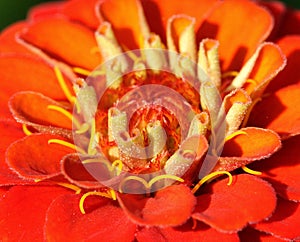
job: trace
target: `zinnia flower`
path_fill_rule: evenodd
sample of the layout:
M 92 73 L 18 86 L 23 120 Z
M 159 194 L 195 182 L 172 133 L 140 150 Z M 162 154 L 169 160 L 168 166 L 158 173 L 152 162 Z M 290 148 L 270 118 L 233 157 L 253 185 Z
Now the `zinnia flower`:
M 300 240 L 299 226 L 300 222 L 299 158 L 300 132 L 300 73 L 297 67 L 300 60 L 299 12 L 287 9 L 281 2 L 271 2 L 240 0 L 211 1 L 125 0 L 74 0 L 44 4 L 32 9 L 26 21 L 17 23 L 4 30 L 0 37 L 1 114 L 0 217 L 0 238 L 5 241 L 180 241 L 247 241 Z

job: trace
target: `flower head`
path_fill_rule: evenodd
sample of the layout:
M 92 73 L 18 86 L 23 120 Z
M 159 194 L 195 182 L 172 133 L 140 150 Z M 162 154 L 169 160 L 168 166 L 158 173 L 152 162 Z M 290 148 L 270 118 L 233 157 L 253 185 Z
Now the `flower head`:
M 296 227 L 300 220 L 298 178 L 299 109 L 299 76 L 296 68 L 299 57 L 299 36 L 295 35 L 289 21 L 281 21 L 287 10 L 280 2 L 224 1 L 119 1 L 73 0 L 38 6 L 31 11 L 27 20 L 10 27 L 0 35 L 1 97 L 2 119 L 0 125 L 3 136 L 0 181 L 2 197 L 0 204 L 1 237 L 12 240 L 19 238 L 54 241 L 69 240 L 150 241 L 154 238 L 164 241 L 196 241 L 212 238 L 235 240 L 279 238 L 292 240 L 300 237 Z

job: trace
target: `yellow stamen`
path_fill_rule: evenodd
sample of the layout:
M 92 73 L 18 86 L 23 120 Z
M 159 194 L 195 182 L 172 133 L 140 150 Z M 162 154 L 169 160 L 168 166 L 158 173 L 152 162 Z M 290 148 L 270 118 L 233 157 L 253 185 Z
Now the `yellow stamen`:
M 76 97 L 73 96 L 68 88 L 64 78 L 59 68 L 57 67 L 59 66 L 55 66 L 54 69 L 55 74 L 60 86 L 66 97 L 69 101 L 70 103 L 74 104 L 76 100 Z
M 249 108 L 248 109 L 247 113 L 244 118 L 242 125 L 242 127 L 245 127 L 249 119 L 251 112 L 256 104 L 263 99 L 259 98 L 261 97 L 257 98 L 254 100 L 252 102 Z
M 79 67 L 74 67 L 73 70 L 75 73 L 85 76 L 88 76 L 92 73 L 90 71 Z
M 216 178 L 221 175 L 225 175 L 224 174 L 228 175 L 228 178 L 229 180 L 227 184 L 229 187 L 232 183 L 232 175 L 227 171 L 216 171 L 214 172 L 213 172 L 202 178 L 196 185 L 192 190 L 192 193 L 196 193 L 196 192 L 201 186 L 202 185 L 209 180 Z
M 257 176 L 262 175 L 262 172 L 256 171 L 251 169 L 246 166 L 243 166 L 241 167 L 243 170 L 244 171 L 247 173 L 254 175 L 259 175 Z
M 254 79 L 247 79 L 245 83 L 250 83 L 255 85 L 256 87 L 257 83 Z
M 50 110 L 54 110 L 62 114 L 68 118 L 71 122 L 74 122 L 74 125 L 77 127 L 75 128 L 80 128 L 81 126 L 81 125 L 77 119 L 69 112 L 63 108 L 56 105 L 49 105 L 46 107 Z
M 91 125 L 91 129 L 90 132 L 91 132 L 90 136 L 90 140 L 88 148 L 88 154 L 93 155 L 95 155 L 97 152 L 96 147 L 98 140 L 96 130 L 96 125 L 95 120 L 94 118 Z
M 126 55 L 127 53 L 129 57 L 135 62 L 139 61 L 140 60 L 142 59 L 139 57 L 130 50 L 126 45 L 122 44 L 121 46 L 124 51 L 126 51 Z
M 110 170 L 111 172 L 116 166 L 117 168 L 117 176 L 120 175 L 121 172 L 123 167 L 123 164 L 121 160 L 115 160 L 112 164 Z
M 24 134 L 28 136 L 32 134 L 32 133 L 28 128 L 26 124 L 23 124 L 22 127 L 24 133 L 26 133 Z
M 158 181 L 164 179 L 170 179 L 175 180 L 180 182 L 184 182 L 185 181 L 181 178 L 177 176 L 168 174 L 164 174 L 164 175 L 157 176 L 151 179 L 148 184 L 149 188 L 152 187 L 153 184 Z
M 89 130 L 90 128 L 89 124 L 87 123 L 85 123 L 81 125 L 79 129 L 74 132 L 77 134 L 83 134 Z
M 58 139 L 50 139 L 49 141 L 48 139 L 48 144 L 54 144 L 52 143 L 62 145 L 75 150 L 76 151 L 77 151 L 82 154 L 86 154 L 86 152 L 84 150 L 77 146 L 71 143 Z
M 97 196 L 104 197 L 111 199 L 113 199 L 111 191 L 106 192 L 102 192 L 93 191 L 89 192 L 88 192 L 84 194 L 81 198 L 79 202 L 79 208 L 82 214 L 86 214 L 85 210 L 84 209 L 84 202 L 87 197 L 93 195 Z
M 245 131 L 239 130 L 229 135 L 225 138 L 225 141 L 227 141 L 239 135 L 247 135 L 247 133 Z
M 57 185 L 70 189 L 76 192 L 74 193 L 76 194 L 80 194 L 81 190 L 80 188 L 75 185 L 67 183 L 61 182 L 56 182 Z
M 235 77 L 240 73 L 236 71 L 230 71 L 228 72 L 224 72 L 226 73 L 222 74 L 222 78 L 233 77 Z
M 110 189 L 109 192 L 111 196 L 112 199 L 114 200 L 118 199 L 117 198 L 116 194 L 114 190 Z
M 136 176 L 129 176 L 124 179 L 122 181 L 119 186 L 119 192 L 122 193 L 123 193 L 122 187 L 124 184 L 126 182 L 130 180 L 134 180 L 138 181 L 144 185 L 147 190 L 149 187 L 148 183 L 147 182 L 147 181 L 140 177 Z

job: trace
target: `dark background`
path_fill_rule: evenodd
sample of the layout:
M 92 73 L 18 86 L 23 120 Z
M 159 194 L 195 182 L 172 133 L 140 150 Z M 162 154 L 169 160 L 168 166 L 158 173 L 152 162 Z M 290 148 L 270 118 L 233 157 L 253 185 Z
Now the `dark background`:
M 46 2 L 48 2 L 44 0 L 0 0 L 0 30 L 1 30 L 11 23 L 21 19 L 24 19 L 28 10 L 30 7 L 39 3 Z M 300 1 L 298 0 L 287 0 L 283 1 L 281 2 L 285 2 L 287 5 L 300 9 Z

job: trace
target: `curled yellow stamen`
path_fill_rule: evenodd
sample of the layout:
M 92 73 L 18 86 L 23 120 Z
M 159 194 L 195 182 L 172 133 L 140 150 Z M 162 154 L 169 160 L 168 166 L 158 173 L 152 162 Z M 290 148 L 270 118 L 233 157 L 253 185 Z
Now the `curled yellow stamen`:
M 224 72 L 226 73 L 222 74 L 222 78 L 233 77 L 235 77 L 240 73 L 236 71 L 230 71 L 228 72 Z
M 134 62 L 138 62 L 138 61 L 142 60 L 142 58 L 137 56 L 138 55 L 134 54 L 135 53 L 131 51 L 126 45 L 122 44 L 121 46 L 124 51 L 126 51 L 126 55 L 127 53 L 128 55 Z
M 232 175 L 227 171 L 216 171 L 214 172 L 213 172 L 202 178 L 196 185 L 192 190 L 192 193 L 196 193 L 196 192 L 201 186 L 202 185 L 209 180 L 213 179 L 221 175 L 226 175 L 224 174 L 228 175 L 228 178 L 229 180 L 227 184 L 229 187 L 232 183 Z
M 76 194 L 80 194 L 81 190 L 80 188 L 72 184 L 61 182 L 56 182 L 57 185 L 70 189 L 76 192 L 74 193 Z
M 84 209 L 84 202 L 87 197 L 92 195 L 96 196 L 105 197 L 111 199 L 113 199 L 113 196 L 116 198 L 115 192 L 114 195 L 112 195 L 113 193 L 111 191 L 105 192 L 90 191 L 92 192 L 88 192 L 83 195 L 80 199 L 79 204 L 79 208 L 82 214 L 86 214 L 86 213 Z
M 147 190 L 149 187 L 148 183 L 147 182 L 147 181 L 140 177 L 134 176 L 129 176 L 124 179 L 122 181 L 119 186 L 119 192 L 122 193 L 123 193 L 123 189 L 122 188 L 125 182 L 130 181 L 128 180 L 133 180 L 138 181 L 144 185 Z
M 85 76 L 88 76 L 92 73 L 90 71 L 79 67 L 74 67 L 73 70 L 75 73 Z
M 23 124 L 22 127 L 24 133 L 26 133 L 24 134 L 28 136 L 32 134 L 32 133 L 28 128 L 26 124 Z
M 225 141 L 227 141 L 239 135 L 247 135 L 247 133 L 245 131 L 239 130 L 229 135 L 225 138 Z
M 54 69 L 55 74 L 60 86 L 66 97 L 69 101 L 70 103 L 74 104 L 76 100 L 76 97 L 73 96 L 68 88 L 64 78 L 59 68 L 57 67 L 59 66 L 55 66 Z
M 262 175 L 262 172 L 256 171 L 251 169 L 246 166 L 243 166 L 241 167 L 243 170 L 244 171 L 247 173 L 254 175 L 259 175 L 257 176 Z
M 77 151 L 82 154 L 86 154 L 86 152 L 84 150 L 77 146 L 71 143 L 58 139 L 50 139 L 49 141 L 48 139 L 48 144 L 57 144 L 65 146 L 74 150 Z
M 164 175 L 157 176 L 151 179 L 148 184 L 149 188 L 152 187 L 153 184 L 158 181 L 164 179 L 170 179 L 175 180 L 180 182 L 184 182 L 185 181 L 181 178 L 177 176 L 168 174 L 164 174 Z
M 248 109 L 247 113 L 244 118 L 242 125 L 242 127 L 245 127 L 247 123 L 250 116 L 251 112 L 256 104 L 263 99 L 259 98 L 255 98 L 257 99 L 253 100 L 249 108 Z
M 77 127 L 75 128 L 80 128 L 81 126 L 81 125 L 77 119 L 73 117 L 73 115 L 69 112 L 63 108 L 56 105 L 49 105 L 46 107 L 50 110 L 54 110 L 62 114 L 68 118 L 71 122 L 74 122 L 74 125 Z
M 90 127 L 88 123 L 85 123 L 81 125 L 79 129 L 74 132 L 77 134 L 82 134 L 86 132 L 90 129 Z

